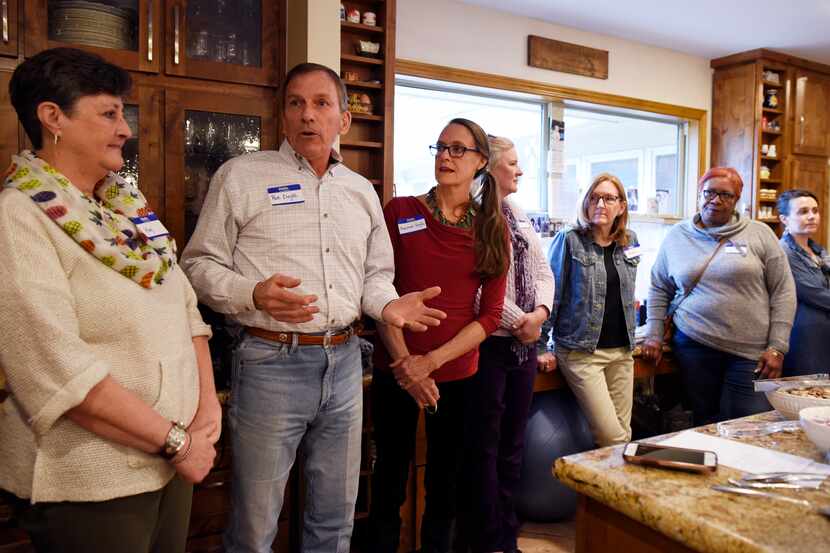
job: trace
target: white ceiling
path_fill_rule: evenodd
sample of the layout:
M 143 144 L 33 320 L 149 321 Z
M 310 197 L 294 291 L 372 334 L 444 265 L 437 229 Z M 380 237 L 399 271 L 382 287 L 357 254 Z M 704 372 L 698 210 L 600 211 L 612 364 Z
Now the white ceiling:
M 465 3 L 507 12 L 596 33 L 609 35 L 691 54 L 709 59 L 756 48 L 766 48 L 830 64 L 830 0 L 535 0 L 460 0 Z

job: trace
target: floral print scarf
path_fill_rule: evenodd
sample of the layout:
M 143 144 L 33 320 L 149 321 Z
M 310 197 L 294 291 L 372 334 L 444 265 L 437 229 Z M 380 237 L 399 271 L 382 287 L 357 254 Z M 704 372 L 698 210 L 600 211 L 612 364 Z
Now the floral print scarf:
M 137 225 L 155 217 L 139 189 L 116 174 L 110 173 L 96 184 L 93 199 L 80 191 L 66 177 L 29 150 L 12 157 L 12 163 L 2 179 L 5 187 L 16 189 L 28 195 L 47 216 L 84 249 L 108 267 L 145 288 L 152 288 L 163 283 L 165 275 L 174 268 L 176 261 L 176 242 L 166 233 L 149 237 Z

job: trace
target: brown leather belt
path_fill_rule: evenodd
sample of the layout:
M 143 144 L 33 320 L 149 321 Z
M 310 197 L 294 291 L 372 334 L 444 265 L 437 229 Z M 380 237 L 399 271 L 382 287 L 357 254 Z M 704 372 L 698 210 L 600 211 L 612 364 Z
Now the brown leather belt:
M 329 334 L 323 335 L 272 331 L 255 327 L 245 326 L 246 332 L 253 336 L 267 340 L 287 344 L 292 344 L 296 335 L 298 345 L 315 345 L 319 346 L 336 345 L 340 345 L 348 341 L 356 332 L 354 326 L 350 326 L 345 329 Z

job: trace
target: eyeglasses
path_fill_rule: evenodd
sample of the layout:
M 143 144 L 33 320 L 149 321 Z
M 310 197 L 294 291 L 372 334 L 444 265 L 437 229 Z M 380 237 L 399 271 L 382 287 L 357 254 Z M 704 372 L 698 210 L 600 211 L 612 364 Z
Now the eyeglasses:
M 705 200 L 709 201 L 713 200 L 717 196 L 724 202 L 730 202 L 735 200 L 737 196 L 733 193 L 724 191 L 719 191 L 708 189 L 703 189 L 702 194 Z
M 447 150 L 452 158 L 461 158 L 468 151 L 479 152 L 478 148 L 470 148 L 457 144 L 446 145 L 446 144 L 437 143 L 429 146 L 430 152 L 436 157 L 440 155 L 443 151 Z
M 591 194 L 589 197 L 589 201 L 591 205 L 595 205 L 599 203 L 600 200 L 602 200 L 606 206 L 611 206 L 615 205 L 619 202 L 621 198 L 619 196 L 607 194 Z

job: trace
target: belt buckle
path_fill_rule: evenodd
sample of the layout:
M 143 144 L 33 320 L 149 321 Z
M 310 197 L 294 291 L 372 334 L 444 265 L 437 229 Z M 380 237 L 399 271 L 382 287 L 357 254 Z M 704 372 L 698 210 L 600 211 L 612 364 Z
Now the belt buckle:
M 329 348 L 331 347 L 331 343 L 332 335 L 330 330 L 327 330 L 324 335 L 323 338 L 323 347 L 325 348 Z

